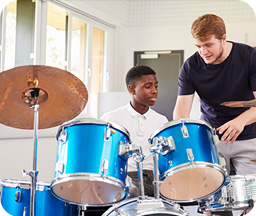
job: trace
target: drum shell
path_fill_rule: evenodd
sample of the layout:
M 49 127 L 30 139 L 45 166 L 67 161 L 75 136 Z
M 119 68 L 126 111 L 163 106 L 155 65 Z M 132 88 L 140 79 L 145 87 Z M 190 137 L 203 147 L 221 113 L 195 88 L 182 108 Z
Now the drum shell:
M 31 183 L 27 181 L 9 180 L 1 180 L 1 202 L 2 206 L 7 213 L 11 215 L 18 216 L 30 216 L 30 187 Z M 77 214 L 77 206 L 66 203 L 58 199 L 52 195 L 51 191 L 50 184 L 41 182 L 38 182 L 37 184 L 35 204 L 35 216 L 73 216 Z M 20 201 L 15 201 L 15 196 L 17 191 L 20 192 Z M 24 208 L 26 209 L 25 214 L 24 213 Z
M 187 155 L 186 149 L 193 148 L 194 162 L 207 162 L 219 164 L 219 160 L 218 155 L 215 144 L 213 139 L 212 132 L 211 128 L 204 124 L 199 124 L 197 122 L 193 122 L 186 124 L 187 130 L 188 128 L 189 137 L 184 139 L 181 130 L 182 124 L 180 123 L 168 126 L 168 124 L 162 131 L 157 134 L 157 137 L 167 137 L 171 136 L 174 138 L 174 142 L 177 149 L 165 155 L 159 154 L 159 165 L 160 179 L 163 180 L 166 170 L 169 170 L 182 164 L 185 164 L 190 162 Z
M 214 134 L 214 131 L 209 124 L 201 120 L 187 119 L 182 119 L 169 122 L 164 125 L 153 133 L 149 140 L 153 145 L 154 139 L 163 140 L 172 140 L 174 148 L 167 153 L 160 152 L 158 155 L 158 163 L 159 177 L 162 182 L 160 186 L 160 193 L 162 197 L 178 202 L 191 202 L 199 200 L 202 198 L 214 193 L 222 187 L 225 182 L 225 177 L 226 173 L 223 167 L 220 166 L 219 158 L 215 144 L 217 135 Z M 216 178 L 216 182 L 211 181 Z
M 55 196 L 56 194 L 60 199 L 77 204 L 83 204 L 100 205 L 104 204 L 108 205 L 113 202 L 112 198 L 105 203 L 93 203 L 89 201 L 80 201 L 65 199 L 54 190 L 55 186 L 62 182 L 67 181 L 65 182 L 72 181 L 107 182 L 107 184 L 112 184 L 121 188 L 120 190 L 122 194 L 120 200 L 124 199 L 127 195 L 127 189 L 125 184 L 125 180 L 127 175 L 127 165 L 128 157 L 119 156 L 119 149 L 120 145 L 125 145 L 130 143 L 129 133 L 125 129 L 120 126 L 115 124 L 93 119 L 84 119 L 77 122 L 75 121 L 62 126 L 58 134 L 58 145 L 54 178 L 52 185 Z M 112 131 L 107 139 L 106 137 L 106 131 Z M 106 163 L 105 172 L 103 171 L 105 161 Z M 66 134 L 64 139 L 63 141 L 62 134 Z
M 250 174 L 252 175 L 235 175 L 229 176 L 227 177 L 225 185 L 218 191 L 210 196 L 200 201 L 201 205 L 201 209 L 204 211 L 224 211 L 241 210 L 245 209 L 249 207 L 249 200 L 256 200 L 256 175 Z

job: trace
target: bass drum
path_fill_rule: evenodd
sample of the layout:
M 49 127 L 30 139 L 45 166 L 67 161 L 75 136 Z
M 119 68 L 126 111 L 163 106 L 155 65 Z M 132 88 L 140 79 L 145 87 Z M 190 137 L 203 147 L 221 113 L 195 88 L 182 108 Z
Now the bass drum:
M 158 216 L 156 215 L 163 216 L 167 215 L 176 216 L 189 216 L 189 214 L 180 208 L 179 204 L 169 201 L 160 199 L 156 199 L 151 197 L 145 197 L 145 199 L 134 198 L 130 199 L 127 200 L 116 205 L 115 205 L 106 211 L 102 216 L 116 216 L 120 215 L 133 216 L 138 216 L 153 215 Z

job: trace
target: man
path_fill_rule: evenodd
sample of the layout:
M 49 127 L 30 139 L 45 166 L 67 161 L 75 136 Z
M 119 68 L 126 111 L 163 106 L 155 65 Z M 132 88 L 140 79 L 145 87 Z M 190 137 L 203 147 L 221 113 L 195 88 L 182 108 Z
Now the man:
M 128 130 L 130 134 L 130 138 L 134 146 L 141 146 L 143 155 L 145 155 L 143 162 L 143 175 L 144 179 L 145 195 L 154 197 L 154 192 L 153 179 L 154 181 L 153 170 L 154 166 L 153 161 L 153 156 L 150 152 L 150 147 L 148 140 L 154 131 L 168 121 L 166 117 L 154 111 L 149 107 L 154 105 L 157 99 L 158 91 L 158 83 L 155 71 L 146 66 L 135 66 L 129 70 L 126 76 L 126 85 L 131 97 L 131 101 L 126 105 L 103 115 L 101 119 L 119 124 Z M 132 179 L 132 183 L 137 187 L 132 187 L 130 193 L 130 197 L 134 197 L 139 196 L 138 173 L 136 162 L 131 158 L 129 158 L 128 165 L 128 174 Z
M 201 110 L 202 114 L 201 119 L 211 124 L 212 127 L 217 129 L 220 141 L 216 146 L 219 154 L 225 158 L 228 174 L 230 171 L 230 159 L 234 165 L 235 173 L 239 175 L 256 174 L 256 163 L 252 162 L 256 157 L 256 108 L 232 108 L 220 105 L 227 101 L 245 101 L 254 99 L 256 95 L 256 50 L 248 45 L 227 41 L 226 30 L 224 22 L 220 17 L 212 14 L 206 14 L 194 21 L 191 28 L 191 32 L 194 39 L 194 43 L 197 48 L 197 52 L 187 59 L 180 70 L 178 96 L 173 114 L 174 119 L 189 118 L 195 92 L 199 95 L 201 104 Z

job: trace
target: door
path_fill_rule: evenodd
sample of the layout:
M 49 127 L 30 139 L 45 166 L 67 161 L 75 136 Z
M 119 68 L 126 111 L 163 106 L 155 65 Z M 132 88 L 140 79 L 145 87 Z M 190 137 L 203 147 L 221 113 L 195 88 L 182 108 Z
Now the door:
M 151 67 L 156 73 L 157 78 L 159 83 L 158 94 L 158 98 L 155 105 L 151 108 L 161 114 L 165 115 L 170 122 L 173 118 L 173 110 L 176 102 L 178 89 L 178 77 L 179 71 L 184 60 L 184 50 L 176 50 L 174 51 L 142 51 L 134 52 L 134 65 L 145 65 Z

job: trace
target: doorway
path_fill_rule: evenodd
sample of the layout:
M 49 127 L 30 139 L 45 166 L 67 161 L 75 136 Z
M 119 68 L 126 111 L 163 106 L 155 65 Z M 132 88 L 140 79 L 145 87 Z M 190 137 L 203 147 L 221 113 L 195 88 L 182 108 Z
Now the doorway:
M 154 106 L 150 107 L 154 110 L 161 114 L 166 116 L 169 121 L 173 120 L 173 110 L 176 102 L 178 89 L 178 75 L 181 67 L 184 61 L 184 50 L 168 50 L 166 51 L 138 51 L 134 52 L 134 65 L 143 65 L 151 67 L 156 73 L 157 78 L 159 83 L 158 94 L 158 98 Z

